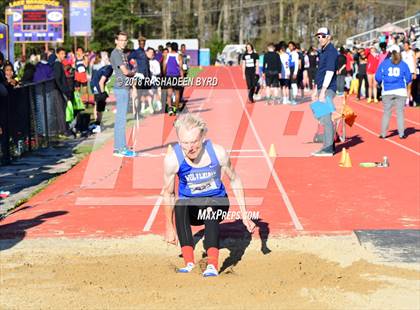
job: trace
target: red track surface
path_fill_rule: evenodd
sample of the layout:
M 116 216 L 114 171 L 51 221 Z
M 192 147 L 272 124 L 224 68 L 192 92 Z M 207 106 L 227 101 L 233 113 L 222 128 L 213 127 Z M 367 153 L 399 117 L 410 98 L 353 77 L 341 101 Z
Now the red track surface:
M 400 140 L 397 135 L 385 140 L 378 139 L 382 109 L 382 104 L 368 104 L 350 99 L 350 105 L 358 115 L 355 126 L 347 131 L 349 140 L 337 146 L 339 151 L 343 146 L 349 149 L 354 168 L 342 168 L 338 166 L 339 154 L 332 158 L 320 158 L 306 157 L 310 152 L 319 148 L 319 144 L 309 144 L 313 134 L 312 130 L 301 130 L 316 127 L 307 104 L 296 106 L 266 106 L 261 102 L 254 105 L 247 105 L 245 85 L 238 68 L 211 67 L 202 72 L 201 77 L 218 77 L 220 83 L 214 88 L 189 88 L 186 92 L 189 111 L 200 112 L 209 124 L 209 137 L 216 143 L 223 145 L 232 152 L 232 161 L 243 181 L 249 209 L 260 212 L 260 230 L 269 230 L 270 235 L 283 234 L 325 234 L 347 233 L 356 229 L 420 229 L 419 213 L 420 163 L 420 135 L 416 131 L 420 126 L 420 109 L 407 107 L 405 116 L 408 139 Z M 172 128 L 173 118 L 161 114 L 145 119 L 133 135 L 132 129 L 127 131 L 134 148 L 146 155 L 133 159 L 120 159 L 112 156 L 112 142 L 95 152 L 32 199 L 16 212 L 1 222 L 0 239 L 20 235 L 25 231 L 26 237 L 56 236 L 77 237 L 123 237 L 149 233 L 164 234 L 164 220 L 163 209 L 158 198 L 162 184 L 162 160 L 168 143 L 174 142 L 176 138 Z M 357 163 L 365 161 L 380 161 L 384 155 L 388 156 L 391 166 L 386 169 L 376 168 L 372 169 L 360 168 Z M 240 234 L 244 229 L 240 223 L 225 223 L 222 228 L 222 235 Z M 273 143 L 280 156 L 274 160 L 267 157 L 268 148 Z M 396 128 L 394 116 L 389 128 Z M 238 209 L 233 200 L 232 210 Z M 50 212 L 65 211 L 61 215 Z

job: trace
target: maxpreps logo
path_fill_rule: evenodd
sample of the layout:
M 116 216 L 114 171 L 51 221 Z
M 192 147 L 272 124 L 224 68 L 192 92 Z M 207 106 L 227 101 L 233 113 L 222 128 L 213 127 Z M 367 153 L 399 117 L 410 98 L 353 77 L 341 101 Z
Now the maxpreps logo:
M 243 219 L 243 216 L 241 211 L 224 211 L 220 209 L 216 210 L 212 210 L 210 206 L 209 208 L 205 209 L 199 209 L 197 219 L 200 220 L 236 220 Z M 259 211 L 248 211 L 245 215 L 248 219 L 253 220 L 259 220 L 260 216 L 259 215 Z

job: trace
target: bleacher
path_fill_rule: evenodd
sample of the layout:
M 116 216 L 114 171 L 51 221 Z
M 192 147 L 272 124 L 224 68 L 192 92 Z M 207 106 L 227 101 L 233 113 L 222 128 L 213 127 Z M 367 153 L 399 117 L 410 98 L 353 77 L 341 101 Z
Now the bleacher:
M 353 46 L 362 47 L 367 47 L 372 45 L 376 43 L 383 32 L 382 30 L 384 26 L 383 26 L 361 33 L 352 36 L 346 39 L 346 48 L 352 48 Z M 389 25 L 395 26 L 395 29 L 402 29 L 395 32 L 403 32 L 407 34 L 409 33 L 411 25 L 416 25 L 415 36 L 416 37 L 413 47 L 420 48 L 420 12 L 410 17 L 393 22 Z

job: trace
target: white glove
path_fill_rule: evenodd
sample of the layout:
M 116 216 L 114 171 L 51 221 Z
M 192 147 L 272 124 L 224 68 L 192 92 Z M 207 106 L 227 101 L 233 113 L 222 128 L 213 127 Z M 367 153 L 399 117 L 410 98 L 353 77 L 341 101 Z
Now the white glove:
M 140 79 L 144 79 L 144 75 L 141 73 L 135 73 L 134 77 Z

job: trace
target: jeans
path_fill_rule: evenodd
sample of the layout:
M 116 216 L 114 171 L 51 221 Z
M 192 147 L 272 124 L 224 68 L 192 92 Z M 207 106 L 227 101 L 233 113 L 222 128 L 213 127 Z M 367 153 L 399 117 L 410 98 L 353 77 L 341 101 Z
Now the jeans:
M 117 110 L 115 119 L 114 130 L 114 150 L 123 150 L 126 146 L 126 118 L 129 100 L 129 89 L 121 88 L 114 88 L 114 93 L 116 100 L 116 108 Z
M 343 75 L 337 75 L 337 90 L 341 95 L 344 91 L 345 87 L 345 76 Z
M 331 113 L 328 114 L 323 116 L 320 119 L 321 124 L 324 126 L 323 143 L 323 150 L 329 152 L 334 152 L 334 128 L 333 123 L 331 117 Z M 326 93 L 326 97 L 330 97 L 331 101 L 332 101 L 335 96 L 335 92 L 330 89 L 327 89 Z
M 392 112 L 394 106 L 396 110 L 397 119 L 398 131 L 400 137 L 404 135 L 404 108 L 407 97 L 403 96 L 393 95 L 383 95 L 382 99 L 384 106 L 384 112 L 382 120 L 381 129 L 381 134 L 384 138 L 386 136 Z

